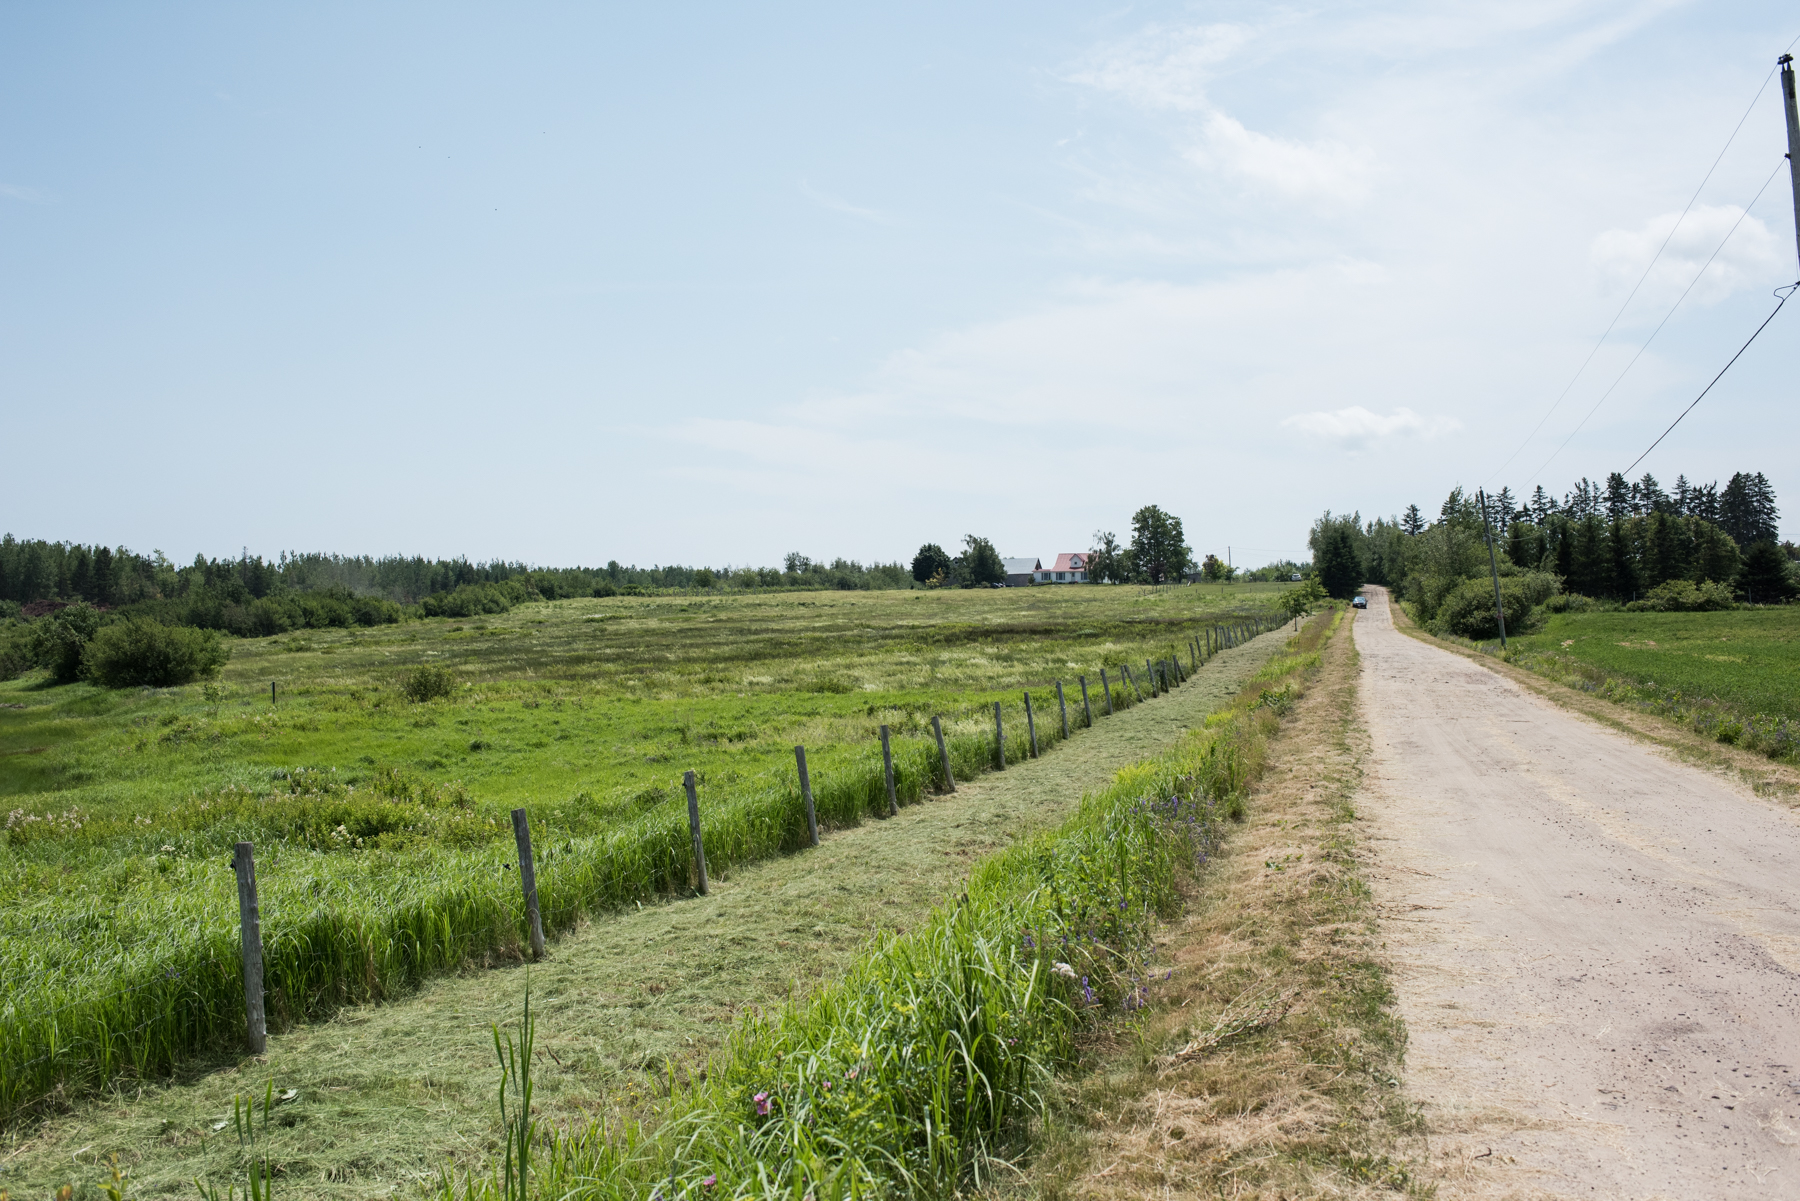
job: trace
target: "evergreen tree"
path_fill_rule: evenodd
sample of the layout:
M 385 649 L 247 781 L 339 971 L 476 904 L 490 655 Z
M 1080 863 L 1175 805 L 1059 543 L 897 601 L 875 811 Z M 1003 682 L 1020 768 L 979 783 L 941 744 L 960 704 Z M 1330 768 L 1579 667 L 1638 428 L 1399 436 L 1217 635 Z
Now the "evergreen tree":
M 1624 521 L 1612 521 L 1607 528 L 1607 550 L 1612 578 L 1612 596 L 1621 599 L 1635 599 L 1643 589 L 1636 568 L 1633 540 L 1629 529 Z
M 1688 573 L 1687 536 L 1680 520 L 1658 510 L 1651 513 L 1645 520 L 1643 564 L 1640 574 L 1645 588 L 1650 589 L 1669 580 L 1686 578 Z
M 1611 596 L 1614 592 L 1612 563 L 1605 525 L 1597 513 L 1589 513 L 1575 525 L 1570 582 L 1573 590 L 1590 597 Z
M 1401 526 L 1406 534 L 1415 536 L 1423 532 L 1425 524 L 1418 506 L 1411 503 L 1407 508 L 1401 520 Z
M 1697 518 L 1687 518 L 1692 534 L 1692 549 L 1690 557 L 1690 578 L 1697 582 L 1729 583 L 1737 579 L 1741 566 L 1742 556 L 1736 544 L 1722 529 L 1710 522 Z
M 1511 524 L 1517 506 L 1509 487 L 1503 486 L 1499 492 L 1491 497 L 1495 517 L 1494 526 L 1496 534 L 1504 533 Z
M 1545 525 L 1551 513 L 1557 511 L 1557 505 L 1554 499 L 1548 495 L 1541 483 L 1535 489 L 1529 505 L 1533 521 L 1541 527 Z
M 1313 560 L 1317 577 L 1329 596 L 1338 599 L 1350 599 L 1363 584 L 1363 572 L 1358 555 L 1354 536 L 1343 520 L 1331 520 L 1328 515 L 1319 532 Z
M 1692 489 L 1684 474 L 1678 474 L 1671 497 L 1676 513 L 1682 516 L 1692 516 L 1690 508 Z
M 1542 557 L 1543 531 L 1529 521 L 1521 520 L 1512 524 L 1508 532 L 1506 555 L 1514 564 L 1524 568 L 1535 568 Z
M 1773 541 L 1764 540 L 1753 544 L 1745 551 L 1737 583 L 1751 604 L 1785 603 L 1796 595 L 1796 585 L 1790 572 L 1788 558 Z
M 1668 497 L 1652 474 L 1646 473 L 1633 487 L 1638 507 L 1638 514 L 1646 516 L 1653 512 L 1670 512 L 1670 502 Z
M 1619 522 L 1632 515 L 1633 506 L 1632 489 L 1621 473 L 1613 472 L 1607 476 L 1604 495 L 1604 505 L 1607 518 L 1614 523 Z
M 1689 515 L 1709 522 L 1716 525 L 1720 524 L 1721 517 L 1718 486 L 1716 482 L 1695 486 L 1690 493 L 1689 506 Z

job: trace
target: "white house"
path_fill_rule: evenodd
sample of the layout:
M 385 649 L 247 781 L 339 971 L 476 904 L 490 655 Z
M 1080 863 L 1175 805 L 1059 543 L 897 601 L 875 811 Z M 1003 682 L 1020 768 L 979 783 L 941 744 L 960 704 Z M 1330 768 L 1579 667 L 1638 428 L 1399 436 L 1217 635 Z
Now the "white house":
M 1045 569 L 1040 565 L 1035 576 L 1037 583 L 1077 583 L 1090 581 L 1087 569 L 1088 554 L 1084 552 L 1059 553 L 1051 568 Z

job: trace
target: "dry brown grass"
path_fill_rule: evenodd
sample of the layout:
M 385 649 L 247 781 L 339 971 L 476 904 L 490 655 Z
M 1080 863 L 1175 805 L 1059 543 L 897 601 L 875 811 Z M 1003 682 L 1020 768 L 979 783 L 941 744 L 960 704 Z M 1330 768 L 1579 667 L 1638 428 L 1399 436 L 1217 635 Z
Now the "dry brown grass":
M 1357 655 L 1345 627 L 1324 646 L 1321 665 L 1269 746 L 1267 773 L 1250 800 L 1247 818 L 1209 874 L 1198 881 L 1185 918 L 1166 931 L 1164 954 L 1173 974 L 1137 1023 L 1117 1027 L 1091 1049 L 1083 1072 L 1071 1079 L 1039 1138 L 1042 1153 L 1018 1188 L 1037 1196 L 1095 1201 L 1152 1195 L 1227 1197 L 1348 1197 L 1417 1190 L 1408 1153 L 1420 1148 L 1421 1122 L 1397 1084 L 1406 1033 L 1395 1014 L 1370 897 L 1357 863 L 1353 798 L 1360 778 L 1364 736 L 1355 717 Z

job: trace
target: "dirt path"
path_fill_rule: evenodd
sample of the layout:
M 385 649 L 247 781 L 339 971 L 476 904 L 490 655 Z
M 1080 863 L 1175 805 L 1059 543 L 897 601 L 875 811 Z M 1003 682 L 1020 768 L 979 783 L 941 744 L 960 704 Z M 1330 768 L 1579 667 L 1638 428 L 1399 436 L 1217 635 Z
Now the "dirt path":
M 1710 774 L 1683 765 L 1531 695 L 1492 671 L 1394 630 L 1385 594 L 1371 587 L 1369 613 L 1356 626 L 1372 755 L 1359 810 L 1374 826 L 1372 875 L 1410 1035 L 1407 1083 L 1433 1131 L 1431 1153 L 1443 1197 L 1546 1196 L 1771 1198 L 1800 1196 L 1800 819 Z

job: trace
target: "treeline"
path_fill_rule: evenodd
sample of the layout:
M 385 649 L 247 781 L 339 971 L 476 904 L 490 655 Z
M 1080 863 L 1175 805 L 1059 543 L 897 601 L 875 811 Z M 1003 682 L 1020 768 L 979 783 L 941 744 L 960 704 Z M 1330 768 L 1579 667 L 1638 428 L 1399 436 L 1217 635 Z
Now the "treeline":
M 290 628 L 378 624 L 401 620 L 412 605 L 427 613 L 445 603 L 487 612 L 500 602 L 712 588 L 880 589 L 912 587 L 909 571 L 899 563 L 868 565 L 841 558 L 826 562 L 791 553 L 780 568 L 636 567 L 612 561 L 602 567 L 545 568 L 515 562 L 284 553 L 272 560 L 246 553 L 235 559 L 196 557 L 192 565 L 178 566 L 158 551 L 145 556 L 127 549 L 17 538 L 9 534 L 0 539 L 0 604 L 27 606 L 44 602 L 84 602 L 103 609 L 136 609 L 165 622 L 246 634 L 278 632 Z
M 1349 596 L 1365 582 L 1387 585 L 1425 622 L 1444 632 L 1492 638 L 1497 632 L 1487 538 L 1491 530 L 1508 629 L 1526 628 L 1541 610 L 1601 603 L 1653 609 L 1699 609 L 1786 602 L 1800 594 L 1796 547 L 1777 543 L 1779 512 L 1774 491 L 1762 474 L 1737 473 L 1725 489 L 1678 480 L 1673 492 L 1664 491 L 1651 475 L 1631 484 L 1615 472 L 1602 487 L 1584 479 L 1558 503 L 1539 488 L 1528 503 L 1515 506 L 1508 490 L 1478 499 L 1458 487 L 1445 499 L 1435 521 L 1427 523 L 1415 504 L 1402 517 L 1364 522 L 1359 514 L 1323 516 L 1313 527 L 1311 541 L 1318 578 L 1332 596 Z

